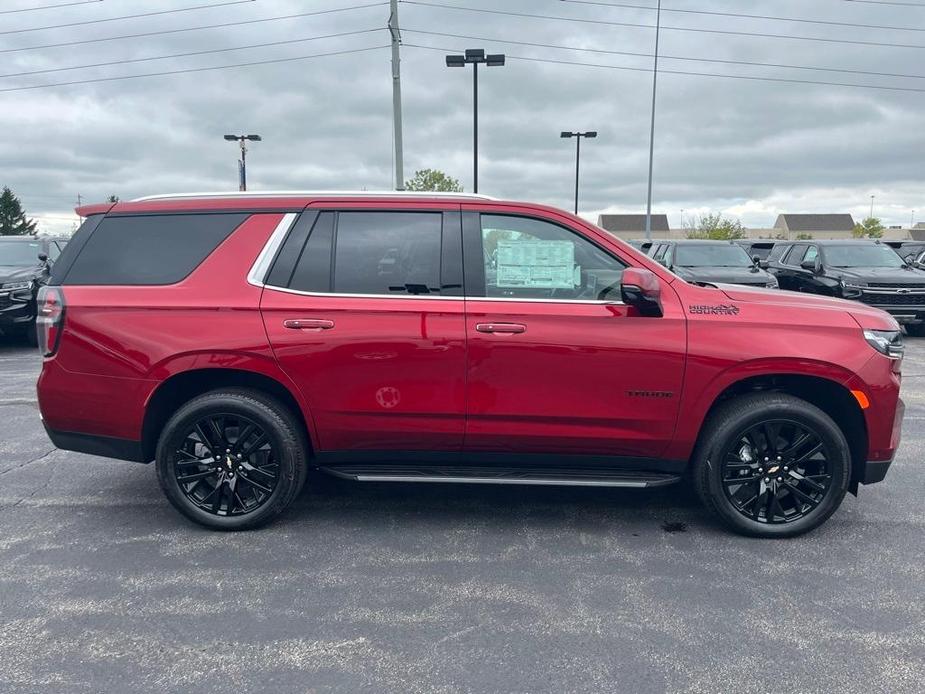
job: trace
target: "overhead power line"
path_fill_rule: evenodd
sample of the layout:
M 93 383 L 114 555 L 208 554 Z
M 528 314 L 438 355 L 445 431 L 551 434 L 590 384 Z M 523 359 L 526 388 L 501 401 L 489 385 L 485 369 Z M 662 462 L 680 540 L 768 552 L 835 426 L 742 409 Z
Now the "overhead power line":
M 19 29 L 0 31 L 0 35 L 27 33 L 38 31 L 96 24 L 122 20 L 178 13 L 213 8 L 250 3 L 256 0 L 229 0 L 218 3 L 150 12 L 124 16 L 81 21 L 61 24 Z
M 685 32 L 781 39 L 828 43 L 873 46 L 895 48 L 925 49 L 925 45 L 919 44 L 906 44 L 817 37 L 809 37 L 786 34 L 777 34 L 762 32 L 751 32 L 672 26 L 662 24 L 661 30 L 667 30 Z M 418 0 L 402 0 L 407 4 L 429 7 L 520 17 L 603 25 L 632 27 L 654 29 L 654 24 L 645 24 L 596 19 L 578 18 L 556 15 L 548 15 L 529 13 L 523 13 L 499 10 L 450 5 L 433 2 L 425 2 Z
M 666 13 L 671 13 L 701 15 L 753 19 L 768 21 L 778 21 L 855 28 L 925 32 L 925 28 L 902 26 L 857 23 L 828 20 L 822 20 L 730 12 L 686 9 L 661 7 L 661 12 Z M 599 0 L 561 0 L 559 1 L 575 4 L 617 8 L 622 9 L 634 9 L 655 11 L 656 7 L 616 2 L 606 2 Z
M 0 14 L 9 14 L 29 12 L 33 11 L 67 7 L 80 5 L 95 4 L 102 2 L 104 0 L 76 0 L 76 1 L 57 4 L 38 6 L 8 10 L 4 10 L 0 11 Z
M 852 2 L 864 4 L 895 6 L 903 6 L 925 8 L 925 4 L 919 3 L 888 0 L 842 0 L 848 2 Z
M 35 75 L 83 69 L 153 61 L 160 60 L 204 55 L 250 49 L 292 44 L 324 39 L 349 36 L 387 30 L 383 27 L 375 27 L 367 29 L 316 36 L 237 46 L 147 57 L 61 67 L 14 73 L 0 74 L 0 79 Z
M 925 88 L 904 87 L 880 85 L 872 85 L 786 78 L 765 77 L 675 70 L 659 68 L 659 73 L 689 76 L 710 77 L 756 81 L 830 86 L 902 92 L 925 93 Z M 611 65 L 525 56 L 518 56 L 505 53 L 507 59 L 554 64 L 592 67 L 644 73 L 651 73 L 653 68 Z M 407 47 L 449 52 L 458 51 L 458 48 L 427 46 L 404 42 L 403 46 Z
M 158 72 L 97 78 L 58 83 L 34 85 L 6 88 L 0 88 L 0 93 L 21 91 L 104 82 L 151 77 L 202 72 L 299 61 L 316 58 L 357 53 L 381 49 L 390 48 L 390 44 L 316 54 L 284 58 L 238 63 L 226 65 L 190 68 Z
M 0 49 L 0 53 L 7 53 L 61 47 L 65 47 L 102 42 L 163 35 L 237 26 L 250 25 L 296 18 L 321 15 L 388 5 L 388 2 L 380 1 L 374 3 L 285 15 L 272 17 L 196 26 L 107 37 L 32 46 Z
M 925 79 L 925 75 L 871 71 L 780 63 L 771 63 L 752 61 L 707 58 L 688 56 L 668 55 L 660 53 L 658 58 L 672 60 L 763 67 L 793 69 L 863 75 L 868 76 L 904 78 L 911 79 Z M 404 27 L 403 32 L 414 33 L 507 44 L 613 55 L 623 55 L 632 57 L 653 58 L 653 53 L 600 49 L 521 41 L 491 37 L 439 32 L 415 29 Z

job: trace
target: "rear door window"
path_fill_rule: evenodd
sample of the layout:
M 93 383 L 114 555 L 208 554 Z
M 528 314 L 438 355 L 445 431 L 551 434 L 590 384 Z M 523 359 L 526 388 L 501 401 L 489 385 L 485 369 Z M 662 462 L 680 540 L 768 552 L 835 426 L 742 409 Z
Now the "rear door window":
M 439 294 L 441 290 L 440 274 L 441 260 L 442 214 L 438 212 L 348 212 L 338 212 L 335 240 L 333 271 L 333 293 L 376 295 Z
M 177 283 L 185 278 L 250 215 L 245 213 L 209 213 L 203 214 L 147 215 L 104 217 L 83 245 L 64 279 L 64 285 L 165 285 Z

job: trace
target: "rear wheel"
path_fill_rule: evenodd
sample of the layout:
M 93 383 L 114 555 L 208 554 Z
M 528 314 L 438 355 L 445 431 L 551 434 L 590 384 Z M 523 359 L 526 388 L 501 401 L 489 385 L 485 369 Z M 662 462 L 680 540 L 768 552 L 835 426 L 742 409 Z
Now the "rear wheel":
M 801 399 L 782 393 L 756 393 L 734 399 L 719 407 L 707 423 L 694 458 L 694 478 L 698 493 L 705 505 L 717 514 L 727 526 L 739 533 L 761 537 L 790 537 L 809 531 L 824 522 L 841 505 L 850 477 L 850 451 L 843 433 L 831 418 L 820 409 Z
M 168 499 L 181 513 L 200 524 L 217 529 L 232 530 L 251 528 L 267 523 L 285 510 L 297 495 L 304 483 L 307 468 L 306 447 L 299 423 L 287 408 L 275 400 L 255 391 L 233 389 L 207 393 L 192 400 L 179 409 L 164 427 L 157 446 L 156 463 L 159 481 Z

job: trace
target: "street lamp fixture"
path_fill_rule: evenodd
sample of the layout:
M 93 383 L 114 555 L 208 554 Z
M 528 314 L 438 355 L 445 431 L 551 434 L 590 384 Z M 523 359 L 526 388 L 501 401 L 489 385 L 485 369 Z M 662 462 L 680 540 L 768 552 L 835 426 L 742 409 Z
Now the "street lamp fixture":
M 473 185 L 474 192 L 478 193 L 478 65 L 483 64 L 489 67 L 505 66 L 505 54 L 485 54 L 484 49 L 467 49 L 464 55 L 446 55 L 446 67 L 464 67 L 470 63 L 473 67 Z
M 247 153 L 246 141 L 252 141 L 257 142 L 262 141 L 262 136 L 255 134 L 247 134 L 243 135 L 225 134 L 224 139 L 228 141 L 240 142 L 241 158 L 239 161 L 239 191 L 247 191 L 246 172 L 246 151 Z
M 567 131 L 563 131 L 559 134 L 561 138 L 576 138 L 576 156 L 575 179 L 575 190 L 574 211 L 577 216 L 578 212 L 579 178 L 580 162 L 580 142 L 582 137 L 587 138 L 597 138 L 597 131 L 575 132 Z

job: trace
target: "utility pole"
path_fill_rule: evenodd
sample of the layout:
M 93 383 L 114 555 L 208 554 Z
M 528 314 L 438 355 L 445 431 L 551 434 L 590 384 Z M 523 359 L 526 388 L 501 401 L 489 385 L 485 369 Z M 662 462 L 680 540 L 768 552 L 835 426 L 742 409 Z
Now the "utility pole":
M 651 240 L 651 218 L 654 142 L 656 110 L 657 79 L 660 26 L 660 10 L 661 0 L 658 0 L 657 9 L 657 16 L 654 59 L 651 115 L 648 179 L 647 206 L 645 236 L 646 240 Z
M 388 24 L 391 37 L 392 92 L 393 96 L 393 124 L 394 140 L 395 190 L 404 190 L 403 165 L 403 140 L 402 117 L 401 82 L 400 73 L 400 43 L 401 39 L 398 15 L 398 0 L 390 0 L 391 12 Z

